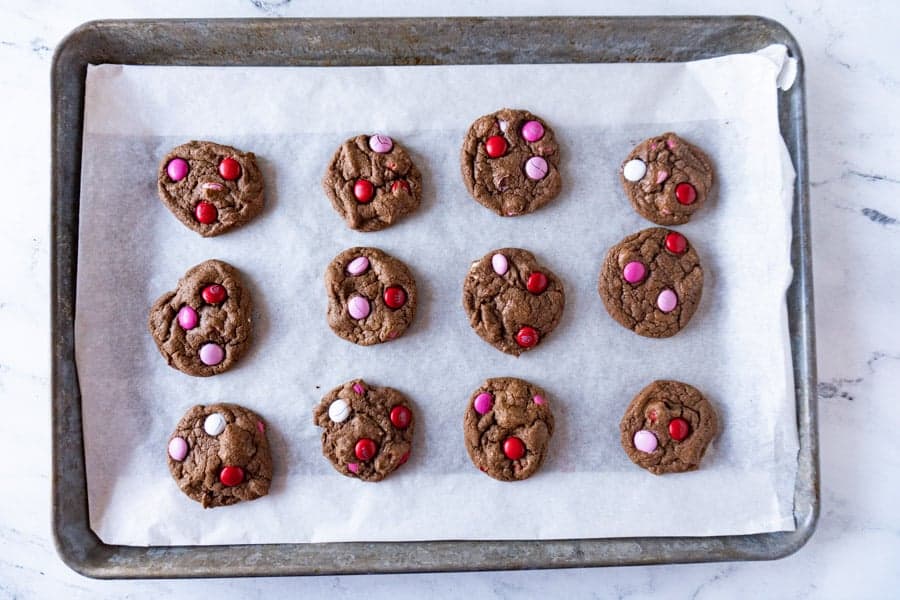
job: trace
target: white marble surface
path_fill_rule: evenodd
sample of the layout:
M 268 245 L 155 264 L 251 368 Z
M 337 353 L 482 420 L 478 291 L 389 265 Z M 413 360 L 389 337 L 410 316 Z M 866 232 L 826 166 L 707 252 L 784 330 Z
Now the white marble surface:
M 101 582 L 83 578 L 66 568 L 55 554 L 50 533 L 49 332 L 49 67 L 53 48 L 68 31 L 84 21 L 100 18 L 249 16 L 327 16 L 597 14 L 695 14 L 702 10 L 692 1 L 647 0 L 638 6 L 615 2 L 462 0 L 453 3 L 332 0 L 328 1 L 202 0 L 188 6 L 142 0 L 81 3 L 1 1 L 0 6 L 0 163 L 18 169 L 5 172 L 0 204 L 0 396 L 5 417 L 0 423 L 0 598 L 62 597 L 79 598 L 189 596 L 421 597 L 556 597 L 770 597 L 877 598 L 894 596 L 900 583 L 900 523 L 896 508 L 900 495 L 900 450 L 893 438 L 900 426 L 895 387 L 900 385 L 900 319 L 895 308 L 900 289 L 897 262 L 900 258 L 900 122 L 895 115 L 900 99 L 900 62 L 895 28 L 900 19 L 900 4 L 889 0 L 850 5 L 836 0 L 704 2 L 702 12 L 710 14 L 761 14 L 782 21 L 798 38 L 806 58 L 818 348 L 822 489 L 822 513 L 816 535 L 796 554 L 781 561 L 558 571 L 227 580 Z

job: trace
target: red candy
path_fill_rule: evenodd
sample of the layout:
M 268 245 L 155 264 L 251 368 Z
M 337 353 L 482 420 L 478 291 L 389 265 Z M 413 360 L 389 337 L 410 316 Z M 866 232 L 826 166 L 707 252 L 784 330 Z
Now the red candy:
M 217 207 L 211 203 L 202 201 L 197 204 L 194 213 L 197 221 L 203 224 L 211 224 L 217 221 L 218 215 Z
M 402 405 L 395 405 L 390 412 L 390 420 L 394 426 L 400 429 L 404 429 L 408 427 L 412 417 L 410 409 Z
M 358 440 L 355 446 L 355 456 L 362 461 L 366 461 L 374 457 L 377 450 L 377 446 L 373 440 L 367 438 L 363 438 Z
M 517 460 L 521 458 L 525 455 L 525 445 L 518 437 L 508 437 L 503 443 L 503 451 L 506 457 L 511 460 Z
M 235 180 L 239 178 L 241 174 L 241 167 L 237 160 L 230 157 L 227 157 L 220 162 L 218 167 L 219 175 L 226 180 Z
M 485 148 L 489 157 L 494 158 L 503 156 L 507 152 L 508 145 L 505 139 L 501 136 L 490 136 L 485 143 Z
M 405 292 L 402 287 L 396 286 L 391 286 L 384 290 L 383 298 L 386 305 L 393 309 L 397 309 L 401 307 L 405 304 L 407 297 Z
M 676 198 L 679 203 L 683 205 L 691 205 L 696 199 L 696 189 L 689 183 L 683 182 L 676 185 L 675 192 Z
M 219 478 L 222 484 L 226 486 L 231 487 L 241 484 L 244 479 L 244 472 L 242 468 L 238 466 L 226 466 L 220 471 Z
M 371 201 L 374 195 L 374 187 L 371 182 L 360 178 L 354 185 L 354 197 L 361 203 L 367 203 Z
M 658 418 L 657 411 L 652 409 L 649 413 L 648 417 L 651 424 L 655 424 Z
M 517 343 L 520 347 L 527 348 L 535 347 L 539 340 L 539 336 L 536 330 L 531 327 L 525 326 L 519 330 L 515 337 Z
M 216 284 L 206 286 L 202 291 L 202 296 L 205 302 L 209 304 L 217 304 L 223 302 L 227 297 L 227 291 L 223 286 Z
M 401 189 L 407 192 L 410 192 L 410 187 L 407 181 L 403 180 L 396 180 L 391 184 L 391 189 L 392 193 L 396 193 Z
M 668 428 L 669 434 L 672 439 L 676 441 L 682 441 L 689 435 L 690 429 L 689 425 L 686 420 L 680 417 L 677 417 L 669 421 Z
M 526 286 L 529 292 L 536 294 L 543 292 L 547 288 L 548 282 L 547 277 L 542 273 L 537 271 L 530 274 Z
M 410 455 L 410 451 L 406 451 L 400 458 L 397 465 L 398 467 L 404 464 L 408 461 Z
M 665 246 L 668 251 L 674 254 L 683 254 L 687 249 L 687 241 L 684 236 L 676 232 L 669 232 L 665 238 Z

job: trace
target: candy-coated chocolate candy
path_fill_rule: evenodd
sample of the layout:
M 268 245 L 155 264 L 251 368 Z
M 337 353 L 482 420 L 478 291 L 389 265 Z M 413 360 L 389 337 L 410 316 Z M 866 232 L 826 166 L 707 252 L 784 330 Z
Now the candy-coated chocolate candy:
M 377 134 L 370 137 L 368 143 L 371 150 L 378 153 L 389 153 L 393 147 L 393 142 L 391 138 L 385 135 Z
M 223 285 L 216 284 L 212 284 L 203 288 L 202 292 L 202 296 L 205 302 L 209 304 L 217 304 L 223 302 L 227 297 L 227 292 Z
M 659 184 L 663 183 L 669 177 L 669 173 L 666 171 L 662 170 L 657 173 L 656 183 Z
M 665 238 L 666 249 L 673 254 L 683 254 L 687 249 L 687 241 L 685 237 L 679 233 L 673 231 L 668 233 Z
M 541 139 L 544 134 L 544 126 L 539 122 L 534 120 L 530 120 L 523 125 L 521 130 L 522 136 L 527 142 L 535 142 Z
M 545 399 L 540 395 L 535 395 L 533 398 L 533 402 L 538 405 L 543 405 L 545 401 Z
M 634 261 L 627 263 L 623 270 L 623 278 L 629 283 L 635 284 L 643 281 L 646 275 L 646 268 L 644 264 L 638 261 Z
M 535 347 L 539 340 L 539 336 L 536 330 L 531 327 L 525 326 L 518 331 L 515 338 L 517 343 L 520 347 L 527 348 Z
M 348 302 L 348 312 L 352 318 L 359 320 L 366 318 L 370 313 L 370 306 L 369 302 L 366 298 L 357 295 L 350 298 Z
M 354 392 L 359 395 L 363 395 L 365 390 L 364 390 L 363 386 L 359 383 L 354 383 L 353 388 Z
M 367 203 L 371 201 L 374 195 L 374 187 L 371 182 L 363 179 L 358 179 L 354 185 L 354 195 L 358 202 L 363 203 Z
M 218 212 L 216 207 L 211 203 L 205 201 L 201 201 L 195 206 L 194 214 L 197 221 L 203 224 L 211 224 L 217 221 L 218 217 Z
M 224 350 L 219 344 L 209 342 L 211 343 L 204 344 L 200 349 L 199 354 L 201 360 L 205 365 L 212 366 L 220 364 L 224 358 L 225 355 Z
M 547 161 L 542 157 L 536 156 L 528 159 L 525 164 L 525 172 L 528 177 L 533 180 L 542 180 L 547 174 L 549 169 Z
M 548 283 L 546 275 L 536 270 L 529 275 L 526 285 L 528 291 L 534 294 L 539 294 L 546 290 Z
M 690 183 L 682 182 L 677 185 L 675 189 L 676 198 L 679 203 L 683 205 L 691 205 L 696 199 L 696 190 Z
M 690 427 L 687 421 L 679 416 L 669 421 L 668 428 L 669 434 L 672 439 L 676 441 L 682 441 L 689 435 Z
M 226 426 L 226 419 L 219 413 L 213 413 L 208 415 L 204 421 L 204 431 L 209 435 L 214 437 L 217 436 L 223 432 Z
M 346 270 L 351 276 L 358 276 L 366 272 L 371 264 L 366 256 L 358 256 L 349 263 Z
M 241 467 L 229 465 L 222 468 L 219 477 L 222 484 L 228 487 L 236 486 L 242 483 L 244 479 L 244 472 Z
M 474 404 L 475 410 L 480 414 L 485 414 L 492 409 L 493 402 L 493 398 L 491 394 L 486 392 L 482 392 L 475 397 Z
M 358 472 L 358 463 L 348 463 L 347 467 L 349 471 L 355 474 L 359 473 Z
M 396 405 L 391 409 L 390 416 L 390 420 L 394 426 L 400 429 L 404 429 L 408 427 L 412 417 L 410 409 L 402 405 Z
M 406 451 L 400 458 L 398 462 L 398 466 L 400 466 L 404 464 L 408 461 L 410 455 L 410 451 Z
M 407 298 L 406 293 L 401 286 L 391 286 L 384 290 L 383 298 L 386 305 L 393 309 L 397 309 L 401 307 L 405 304 Z
M 328 414 L 331 421 L 335 423 L 340 423 L 344 421 L 349 417 L 351 410 L 347 401 L 339 398 L 335 400 L 329 405 Z
M 191 330 L 197 326 L 199 319 L 197 312 L 191 306 L 184 306 L 178 311 L 177 319 L 180 327 L 185 330 Z
M 658 308 L 665 313 L 669 313 L 676 308 L 678 302 L 676 293 L 670 289 L 665 289 L 659 293 L 657 300 Z
M 168 444 L 168 454 L 174 461 L 180 462 L 184 460 L 188 452 L 188 444 L 182 437 L 173 437 Z
M 654 433 L 648 430 L 639 430 L 634 434 L 633 441 L 635 448 L 642 452 L 651 453 L 657 449 L 658 441 Z
M 266 428 L 264 423 L 261 421 L 257 421 L 257 430 L 261 433 L 265 433 Z
M 166 169 L 168 177 L 173 181 L 177 182 L 185 178 L 189 171 L 189 165 L 183 158 L 173 158 L 168 164 Z
M 396 193 L 402 190 L 408 192 L 410 191 L 410 187 L 407 181 L 401 179 L 399 180 L 395 180 L 391 185 L 391 189 L 392 193 Z
M 508 270 L 508 260 L 506 256 L 500 253 L 498 253 L 492 256 L 491 262 L 494 272 L 501 276 L 505 275 Z
M 241 174 L 241 167 L 237 160 L 228 156 L 219 163 L 218 170 L 221 177 L 226 180 L 235 180 L 239 178 Z
M 503 452 L 506 457 L 511 460 L 517 460 L 521 458 L 525 455 L 525 445 L 519 437 L 510 436 L 503 443 Z
M 646 163 L 639 159 L 632 159 L 625 164 L 623 168 L 623 175 L 625 179 L 631 182 L 636 182 L 641 180 L 645 176 L 647 169 Z
M 358 440 L 354 449 L 355 456 L 360 460 L 365 461 L 369 460 L 375 456 L 377 450 L 377 446 L 375 442 L 368 438 L 363 438 Z
M 503 136 L 490 136 L 485 143 L 485 148 L 489 157 L 493 158 L 497 158 L 502 156 L 506 153 L 508 146 L 507 142 Z

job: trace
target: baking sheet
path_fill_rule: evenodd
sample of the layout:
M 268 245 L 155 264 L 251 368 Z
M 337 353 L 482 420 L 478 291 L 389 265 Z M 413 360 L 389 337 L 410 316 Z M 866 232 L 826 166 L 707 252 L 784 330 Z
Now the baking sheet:
M 88 71 L 80 222 L 76 354 L 81 385 L 91 526 L 106 543 L 141 545 L 420 539 L 530 539 L 738 534 L 793 529 L 792 505 L 797 445 L 784 294 L 789 278 L 791 170 L 777 128 L 776 81 L 782 72 L 779 54 L 743 55 L 685 64 L 269 69 L 94 66 Z M 596 276 L 605 250 L 626 234 L 651 225 L 630 210 L 617 181 L 616 167 L 635 142 L 670 128 L 707 149 L 717 167 L 718 195 L 683 231 L 700 251 L 707 276 L 703 300 L 689 328 L 669 340 L 640 339 L 608 318 L 596 293 Z M 149 305 L 192 265 L 215 256 L 241 268 L 257 303 L 254 347 L 238 368 L 213 379 L 194 379 L 166 367 L 144 326 Z M 269 498 L 207 512 L 181 494 L 168 475 L 164 448 L 174 424 L 192 403 L 218 401 L 242 402 L 267 418 L 277 472 Z M 458 147 L 470 121 L 503 105 L 525 107 L 545 117 L 561 139 L 566 184 L 558 200 L 533 215 L 502 220 L 470 200 L 458 175 Z M 484 344 L 469 328 L 460 304 L 461 284 L 470 261 L 505 245 L 528 247 L 564 280 L 568 295 L 563 322 L 538 350 L 515 360 Z M 268 207 L 253 224 L 219 238 L 205 241 L 185 228 L 156 200 L 154 170 L 164 151 L 190 138 L 212 139 L 258 153 L 268 188 Z M 311 422 L 311 408 L 329 388 L 355 376 L 403 390 L 418 406 L 419 427 L 409 465 L 375 485 L 340 477 L 320 454 L 318 429 Z M 468 394 L 486 377 L 506 375 L 528 378 L 552 393 L 558 425 L 548 460 L 539 475 L 514 485 L 495 482 L 472 468 L 463 446 L 461 420 Z M 318 184 L 327 160 L 342 139 L 360 132 L 387 132 L 411 150 L 424 175 L 425 197 L 419 212 L 386 231 L 366 235 L 345 229 Z M 322 273 L 333 255 L 352 245 L 376 245 L 405 261 L 417 276 L 422 301 L 417 319 L 404 338 L 379 347 L 359 348 L 338 338 L 327 328 Z M 645 383 L 658 378 L 682 379 L 702 389 L 719 409 L 723 430 L 698 472 L 659 478 L 633 467 L 618 445 L 618 421 L 627 402 Z

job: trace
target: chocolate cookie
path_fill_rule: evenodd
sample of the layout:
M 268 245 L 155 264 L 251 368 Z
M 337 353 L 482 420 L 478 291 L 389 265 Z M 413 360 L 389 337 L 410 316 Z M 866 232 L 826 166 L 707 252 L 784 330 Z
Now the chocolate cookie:
M 694 313 L 701 298 L 703 283 L 703 273 L 697 253 L 682 234 L 661 228 L 648 228 L 627 237 L 608 251 L 599 276 L 598 290 L 605 307 L 610 315 L 623 326 L 643 336 L 660 338 L 672 336 L 685 327 Z
M 210 376 L 229 370 L 245 351 L 250 341 L 252 307 L 250 295 L 243 285 L 236 269 L 227 263 L 217 260 L 208 260 L 192 268 L 181 278 L 175 291 L 165 293 L 155 302 L 149 314 L 148 327 L 162 355 L 170 366 L 192 376 Z
M 533 212 L 548 203 L 560 193 L 561 177 L 559 171 L 559 149 L 553 130 L 540 118 L 525 110 L 502 109 L 494 113 L 481 117 L 471 125 L 464 140 L 461 155 L 461 169 L 464 182 L 471 195 L 481 204 L 501 216 L 514 216 Z
M 712 406 L 695 387 L 677 381 L 658 380 L 646 386 L 630 403 L 620 423 L 621 443 L 626 453 L 634 463 L 657 475 L 688 471 L 697 469 L 709 443 L 715 437 L 718 427 L 717 415 Z
M 553 272 L 538 263 L 533 254 L 523 249 L 504 248 L 492 251 L 471 265 L 463 286 L 463 305 L 472 327 L 481 338 L 503 352 L 517 356 L 539 344 L 559 323 L 565 304 L 565 295 L 561 281 Z
M 421 175 L 408 153 L 388 136 L 377 134 L 372 136 L 359 135 L 344 142 L 332 157 L 323 180 L 323 186 L 335 210 L 340 214 L 351 229 L 370 232 L 384 229 L 418 208 L 422 192 Z
M 325 274 L 325 285 L 329 300 L 327 312 L 328 324 L 337 335 L 358 345 L 367 346 L 392 340 L 401 336 L 412 321 L 416 313 L 417 295 L 415 280 L 406 265 L 397 259 L 376 248 L 354 247 L 342 252 L 333 259 Z
M 337 471 L 346 476 L 373 482 L 380 481 L 408 460 L 411 448 L 415 424 L 412 407 L 405 396 L 394 388 L 370 386 L 360 378 L 337 387 L 329 392 L 314 409 L 314 423 L 324 429 L 322 436 L 322 451 Z
M 708 197 L 713 184 L 713 169 L 709 158 L 699 149 L 671 132 L 642 141 L 635 147 L 623 163 L 620 172 L 621 181 L 635 211 L 645 218 L 659 225 L 676 225 L 688 222 L 692 214 L 701 207 Z
M 261 212 L 264 206 L 264 186 L 262 176 L 253 153 L 240 151 L 232 147 L 206 141 L 192 141 L 175 148 L 164 157 L 158 169 L 158 190 L 161 200 L 183 224 L 205 237 L 216 236 L 248 222 Z
M 231 505 L 244 500 L 254 500 L 267 494 L 272 478 L 273 470 L 264 423 L 257 414 L 250 410 L 234 404 L 213 404 L 193 406 L 179 422 L 168 444 L 168 462 L 169 470 L 183 492 L 206 508 Z
M 509 377 L 487 379 L 471 396 L 464 416 L 464 432 L 467 451 L 473 463 L 482 471 L 494 478 L 503 481 L 511 481 L 527 479 L 536 472 L 544 461 L 554 426 L 554 418 L 549 406 L 548 396 L 541 388 L 523 380 Z

